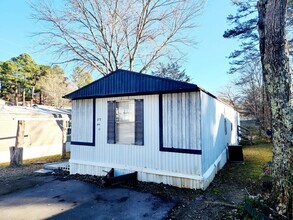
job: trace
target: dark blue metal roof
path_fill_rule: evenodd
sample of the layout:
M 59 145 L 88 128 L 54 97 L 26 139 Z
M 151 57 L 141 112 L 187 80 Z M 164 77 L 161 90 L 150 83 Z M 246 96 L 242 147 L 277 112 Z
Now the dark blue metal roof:
M 64 98 L 71 99 L 79 99 L 99 97 L 111 97 L 129 95 L 158 94 L 177 92 L 183 92 L 198 91 L 200 90 L 197 85 L 164 78 L 154 76 L 140 73 L 123 70 L 117 70 L 113 72 L 102 78 L 97 80 L 92 83 L 73 92 L 64 96 Z

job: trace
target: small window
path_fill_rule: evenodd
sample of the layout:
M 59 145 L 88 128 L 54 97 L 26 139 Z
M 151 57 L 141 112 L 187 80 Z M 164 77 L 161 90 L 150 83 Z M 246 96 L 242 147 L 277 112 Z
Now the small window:
M 134 100 L 129 100 L 131 101 L 123 101 L 117 102 L 116 107 L 116 143 L 121 144 L 135 144 L 135 109 Z

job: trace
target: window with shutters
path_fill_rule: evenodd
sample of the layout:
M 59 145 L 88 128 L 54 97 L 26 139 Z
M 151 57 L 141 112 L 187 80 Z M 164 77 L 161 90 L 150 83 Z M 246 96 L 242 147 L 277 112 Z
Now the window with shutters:
M 132 100 L 110 101 L 108 103 L 108 129 L 107 133 L 108 137 L 107 136 L 108 143 L 113 144 L 129 144 L 142 145 L 144 144 L 143 111 L 143 99 Z

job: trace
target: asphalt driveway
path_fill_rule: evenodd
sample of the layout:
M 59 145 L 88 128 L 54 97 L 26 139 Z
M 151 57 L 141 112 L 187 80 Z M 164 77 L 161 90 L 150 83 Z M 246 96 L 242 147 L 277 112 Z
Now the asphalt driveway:
M 120 188 L 100 188 L 92 184 L 76 180 L 67 180 L 63 181 L 54 179 L 41 185 L 22 190 L 5 195 L 0 196 L 0 219 L 88 219 L 162 219 L 171 210 L 175 203 L 171 201 L 166 201 L 151 194 L 138 192 L 130 189 Z

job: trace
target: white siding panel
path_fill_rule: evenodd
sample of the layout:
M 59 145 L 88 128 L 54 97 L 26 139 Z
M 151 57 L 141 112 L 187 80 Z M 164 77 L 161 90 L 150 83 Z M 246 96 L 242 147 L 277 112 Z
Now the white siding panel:
M 222 153 L 226 149 L 228 144 L 237 144 L 237 120 L 238 113 L 231 107 L 226 105 L 218 100 L 203 92 L 199 92 L 201 93 L 201 113 L 202 149 L 202 162 L 203 174 L 212 166 L 216 160 Z M 225 126 L 224 121 L 226 117 L 227 125 L 227 134 L 225 134 Z M 231 123 L 233 123 L 233 129 L 231 132 Z
M 73 100 L 72 103 L 72 137 L 71 141 L 82 142 L 92 142 L 93 138 L 92 136 L 93 132 L 92 133 L 93 127 L 93 99 L 85 99 L 83 100 Z
M 164 152 L 159 151 L 159 95 L 148 95 L 146 96 L 139 96 L 102 98 L 96 99 L 96 118 L 97 122 L 96 137 L 96 146 L 92 147 L 88 146 L 72 146 L 71 161 L 71 173 L 93 173 L 103 175 L 99 172 L 91 170 L 99 169 L 93 165 L 91 168 L 85 168 L 87 162 L 95 163 L 97 162 L 105 164 L 109 164 L 121 167 L 127 170 L 139 170 L 146 169 L 168 173 L 183 174 L 193 176 L 200 176 L 202 171 L 201 164 L 201 155 L 180 153 Z M 107 101 L 120 100 L 127 100 L 130 99 L 144 99 L 144 146 L 134 145 L 112 144 L 107 144 Z M 158 182 L 159 175 L 155 174 L 152 177 L 150 173 L 145 177 L 144 181 L 154 178 L 153 182 Z M 163 99 L 163 105 L 171 106 L 173 101 L 169 99 Z M 173 121 L 167 120 L 167 129 L 171 129 Z M 177 136 L 177 142 L 187 143 L 182 137 Z M 185 97 L 193 96 L 193 103 L 196 103 L 195 93 L 191 95 L 186 93 Z M 183 102 L 175 100 L 174 105 L 178 105 L 182 106 Z M 163 136 L 165 141 L 169 140 L 170 133 Z M 176 112 L 182 113 L 184 108 L 180 107 Z M 186 125 L 190 119 L 185 120 L 185 129 L 189 130 Z M 169 181 L 166 173 L 166 179 L 165 183 L 174 181 L 169 179 Z M 178 93 L 176 96 L 168 95 L 168 97 L 182 97 Z M 192 120 L 195 125 L 195 112 Z M 200 183 L 188 183 L 194 186 Z M 195 132 L 193 138 L 199 133 Z M 173 120 L 179 120 L 176 116 Z M 200 146 L 196 146 L 196 149 L 200 149 Z M 195 111 L 195 105 L 192 111 Z M 185 108 L 187 108 L 186 104 L 185 100 Z M 178 185 L 185 185 L 181 183 Z M 192 139 L 190 135 L 189 139 Z M 194 140 L 188 140 L 191 142 Z M 73 161 L 79 161 L 78 163 Z
M 201 150 L 200 141 L 200 111 L 199 106 L 200 104 L 199 93 L 193 92 L 191 93 L 187 93 L 167 94 L 163 95 L 163 135 L 164 137 L 163 146 L 167 148 L 189 149 L 196 150 Z

